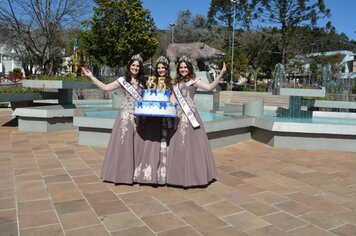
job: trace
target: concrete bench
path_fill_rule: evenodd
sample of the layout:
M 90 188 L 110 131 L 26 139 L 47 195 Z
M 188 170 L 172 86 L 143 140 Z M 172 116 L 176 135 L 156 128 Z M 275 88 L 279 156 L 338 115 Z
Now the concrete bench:
M 18 127 L 19 131 L 45 132 L 57 131 L 62 130 L 71 129 L 75 128 L 73 125 L 73 118 L 76 107 L 75 105 L 70 104 L 68 105 L 53 105 L 45 106 L 29 107 L 17 108 L 13 113 L 13 115 L 18 117 Z
M 344 109 L 356 109 L 356 102 L 337 101 L 332 101 L 320 100 L 316 100 L 313 105 L 313 107 L 318 108 L 327 108 Z
M 220 103 L 223 103 L 229 105 L 237 105 L 241 106 L 246 103 L 254 101 L 263 99 L 264 101 L 265 106 L 275 106 L 288 107 L 289 103 L 289 97 L 287 96 L 276 96 L 271 94 L 273 93 L 263 92 L 249 92 L 227 91 L 223 91 L 221 92 L 220 93 Z
M 93 89 L 97 87 L 88 82 L 76 81 L 48 80 L 25 80 L 22 85 L 25 87 L 44 89 L 57 89 L 56 95 L 58 99 L 58 105 L 37 106 L 17 108 L 13 113 L 18 119 L 18 127 L 19 131 L 46 132 L 64 130 L 76 128 L 73 125 L 73 118 L 76 107 L 73 103 L 73 89 L 79 88 Z

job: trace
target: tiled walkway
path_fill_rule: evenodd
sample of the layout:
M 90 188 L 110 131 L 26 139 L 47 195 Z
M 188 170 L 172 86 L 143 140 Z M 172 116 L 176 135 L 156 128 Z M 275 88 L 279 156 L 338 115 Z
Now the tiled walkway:
M 117 186 L 101 182 L 98 176 L 106 149 L 77 145 L 77 131 L 41 133 L 18 132 L 16 127 L 4 126 L 11 118 L 8 110 L 0 110 L 0 235 L 19 235 L 23 236 L 34 235 L 54 236 L 59 235 L 75 236 L 128 235 L 142 236 L 149 235 L 169 236 L 196 235 L 225 235 L 278 236 L 283 235 L 300 236 L 356 235 L 356 153 L 276 149 L 254 141 L 245 142 L 213 150 L 218 168 L 218 181 L 204 189 L 191 189 L 187 190 L 168 187 L 132 186 Z

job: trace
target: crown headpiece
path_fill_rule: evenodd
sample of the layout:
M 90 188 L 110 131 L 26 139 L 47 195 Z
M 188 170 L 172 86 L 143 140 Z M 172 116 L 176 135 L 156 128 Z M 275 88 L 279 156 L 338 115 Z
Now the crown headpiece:
M 182 62 L 183 61 L 191 63 L 191 59 L 188 57 L 184 55 L 180 57 L 178 61 L 178 62 Z
M 164 56 L 161 56 L 157 59 L 156 64 L 162 62 L 168 64 L 169 64 L 169 63 L 168 59 Z
M 143 61 L 142 56 L 141 58 L 140 54 L 137 54 L 131 57 L 132 60 L 137 60 L 142 63 Z

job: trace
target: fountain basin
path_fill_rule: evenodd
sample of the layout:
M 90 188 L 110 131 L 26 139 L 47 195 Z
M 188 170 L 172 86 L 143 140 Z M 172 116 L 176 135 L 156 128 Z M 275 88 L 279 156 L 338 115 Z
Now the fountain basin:
M 209 113 L 200 112 L 201 114 L 210 144 L 213 148 L 235 143 L 251 139 L 250 131 L 249 131 L 253 118 L 249 117 L 225 116 L 220 114 L 212 113 L 207 117 L 203 116 Z M 83 145 L 87 145 L 103 147 L 107 147 L 110 136 L 117 114 L 117 112 L 111 110 L 107 111 L 100 111 L 101 115 L 94 115 L 94 117 L 87 116 L 85 113 L 90 115 L 90 111 L 85 111 L 82 109 L 77 109 L 74 116 L 73 121 L 74 126 L 78 127 L 79 133 L 79 137 L 78 142 Z M 107 116 L 106 118 L 102 116 L 103 114 Z
M 314 119 L 319 123 L 305 123 L 309 120 L 305 118 L 303 123 L 294 122 L 301 118 L 284 118 L 276 117 L 269 119 L 265 116 L 261 118 L 242 116 L 215 114 L 214 118 L 209 120 L 205 120 L 204 124 L 208 137 L 210 143 L 213 148 L 219 147 L 252 139 L 269 145 L 273 147 L 314 150 L 331 150 L 356 152 L 356 147 L 354 144 L 356 140 L 356 115 L 351 113 L 331 112 L 315 112 Z M 107 147 L 108 142 L 115 119 L 116 115 L 112 115 L 112 118 L 94 117 L 86 116 L 84 110 L 77 110 L 74 119 L 74 126 L 78 127 L 79 133 L 79 143 L 85 145 Z M 341 117 L 345 119 L 344 123 L 339 123 L 342 121 Z M 331 124 L 328 120 L 335 120 Z

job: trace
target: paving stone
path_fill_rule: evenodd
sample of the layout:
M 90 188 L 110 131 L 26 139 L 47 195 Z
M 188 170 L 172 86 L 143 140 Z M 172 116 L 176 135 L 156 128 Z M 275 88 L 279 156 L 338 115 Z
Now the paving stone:
M 58 215 L 59 218 L 64 230 L 66 230 L 93 225 L 101 223 L 95 214 L 92 210 L 87 210 L 89 211 L 82 211 L 67 213 Z
M 267 216 L 262 217 L 263 219 L 267 221 L 271 224 L 280 229 L 284 231 L 286 231 L 298 228 L 308 224 L 307 222 L 299 219 L 295 217 L 290 215 L 283 212 L 278 212 Z
M 52 236 L 63 236 L 65 235 L 59 224 L 55 224 L 57 225 L 51 225 L 40 227 L 24 229 L 20 230 L 20 235 L 23 236 L 47 236 L 51 235 Z
M 249 231 L 256 229 L 263 228 L 270 225 L 270 223 L 250 213 L 246 212 L 241 212 L 243 213 L 238 213 L 230 216 L 222 217 L 223 220 L 231 225 L 236 228 L 244 232 Z
M 313 211 L 313 208 L 299 202 L 292 200 L 288 200 L 272 205 L 275 207 L 285 211 L 292 215 L 297 216 L 309 212 Z
M 150 228 L 155 232 L 166 231 L 170 229 L 172 229 L 185 226 L 187 224 L 184 222 L 179 218 L 170 212 L 167 212 L 162 214 L 143 217 L 142 216 L 142 221 L 144 221 L 146 225 Z
M 331 230 L 330 231 L 335 234 L 341 236 L 355 236 L 356 234 L 356 225 L 352 224 L 346 224 L 339 227 L 337 227 Z
M 112 231 L 112 236 L 137 236 L 135 235 L 144 236 L 153 236 L 155 235 L 149 228 L 145 226 L 140 226 L 142 227 L 137 227 L 124 230 L 113 232 Z
M 310 225 L 306 225 L 308 226 L 303 227 L 290 231 L 288 231 L 288 235 L 293 236 L 307 235 L 308 236 L 330 236 L 334 235 L 325 230 L 315 227 L 317 226 Z
M 58 214 L 64 214 L 69 213 L 82 211 L 86 211 L 90 210 L 90 207 L 84 199 L 80 199 L 78 200 L 68 201 L 64 202 L 54 203 L 54 206 Z
M 95 226 L 90 226 L 78 229 L 76 229 L 65 231 L 66 235 L 67 236 L 86 236 L 90 235 L 97 236 L 109 236 L 110 234 L 104 227 L 103 225 L 93 225 Z
M 48 210 L 46 211 L 37 212 L 25 213 L 21 213 L 18 215 L 19 219 L 19 227 L 20 229 L 34 227 L 49 225 L 54 224 L 58 224 L 59 222 L 56 214 L 54 210 Z
M 256 201 L 247 203 L 243 204 L 240 204 L 239 206 L 254 214 L 254 215 L 261 216 L 275 212 L 279 211 L 279 209 L 273 207 L 265 203 L 259 201 Z
M 110 232 L 120 231 L 133 228 L 139 227 L 144 225 L 144 223 L 132 213 L 130 212 L 125 212 L 121 213 L 113 214 L 109 215 L 100 217 L 100 219 L 102 222 Z
M 222 201 L 216 202 L 209 204 L 205 205 L 204 208 L 205 209 L 211 213 L 215 215 L 220 217 L 223 216 L 230 215 L 244 211 L 244 209 L 233 204 L 227 201 L 223 200 Z
M 329 229 L 337 227 L 346 223 L 347 223 L 347 221 L 339 217 L 326 213 L 327 212 L 313 211 L 315 212 L 310 212 L 303 215 L 299 217 L 299 218 L 311 223 L 312 224 L 324 229 Z
M 190 226 L 183 226 L 185 227 L 181 227 L 165 231 L 158 233 L 159 236 L 179 236 L 183 235 L 188 236 L 200 236 L 201 234 L 199 233 Z

